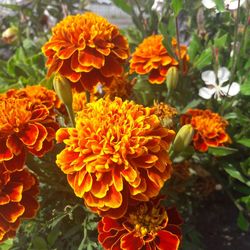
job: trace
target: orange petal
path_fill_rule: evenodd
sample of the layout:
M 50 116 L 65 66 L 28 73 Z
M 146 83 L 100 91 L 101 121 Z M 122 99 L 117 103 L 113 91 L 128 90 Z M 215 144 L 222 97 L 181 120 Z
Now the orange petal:
M 25 145 L 29 146 L 34 145 L 38 137 L 39 131 L 37 126 L 33 124 L 28 124 L 18 135 L 20 139 Z
M 18 203 L 10 203 L 3 206 L 0 206 L 0 215 L 7 221 L 11 223 L 15 222 L 24 212 L 25 210 L 24 206 L 23 206 Z
M 95 68 L 99 69 L 103 67 L 105 62 L 104 56 L 94 49 L 88 48 L 82 51 L 79 51 L 78 56 L 78 60 L 81 65 L 87 67 L 93 66 Z

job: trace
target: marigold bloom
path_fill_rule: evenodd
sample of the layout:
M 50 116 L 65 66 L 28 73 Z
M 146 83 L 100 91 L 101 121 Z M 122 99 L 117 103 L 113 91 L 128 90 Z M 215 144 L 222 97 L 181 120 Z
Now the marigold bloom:
M 86 104 L 88 103 L 86 95 L 86 92 L 77 92 L 73 91 L 73 99 L 72 106 L 74 111 L 77 112 L 83 110 L 85 107 L 86 109 Z M 92 102 L 96 101 L 98 98 L 98 92 L 96 86 L 93 91 L 90 94 L 90 100 L 88 101 Z
M 44 87 L 39 85 L 35 85 L 33 86 L 26 86 L 25 88 L 19 89 L 11 89 L 7 91 L 6 95 L 8 98 L 13 97 L 18 99 L 27 98 L 34 104 L 42 104 L 46 106 L 50 111 L 50 112 L 53 116 L 55 109 L 60 111 L 64 110 L 63 104 L 61 102 L 55 92 Z
M 169 105 L 165 103 L 161 102 L 159 103 L 155 101 L 154 102 L 155 114 L 158 116 L 161 122 L 164 127 L 172 128 L 173 126 L 173 119 L 177 114 L 177 110 Z
M 113 249 L 122 250 L 129 250 L 136 249 L 140 250 L 144 249 L 157 250 L 176 250 L 178 249 L 181 237 L 180 225 L 182 221 L 176 209 L 172 208 L 167 210 L 159 204 L 159 200 L 155 200 L 153 201 L 141 203 L 135 207 L 130 208 L 125 216 L 117 220 L 104 216 L 98 225 L 98 230 L 99 234 L 98 239 L 100 243 L 105 250 Z
M 153 84 L 161 84 L 165 81 L 167 73 L 169 68 L 174 66 L 178 67 L 179 65 L 178 61 L 175 58 L 171 57 L 166 49 L 163 45 L 163 35 L 153 35 L 144 39 L 142 43 L 137 47 L 131 58 L 130 63 L 130 73 L 135 72 L 142 75 L 149 74 L 149 82 Z M 180 46 L 180 59 L 181 57 L 183 68 L 183 72 L 186 73 L 187 71 L 187 62 L 189 61 L 189 57 L 187 54 L 187 50 L 186 46 Z M 175 53 L 177 55 L 179 54 L 178 52 L 176 39 L 172 38 L 172 46 Z
M 10 237 L 14 237 L 17 229 L 20 223 L 20 219 L 26 219 L 34 217 L 39 207 L 36 197 L 38 193 L 38 183 L 36 177 L 32 174 L 26 169 L 20 171 L 12 172 L 7 171 L 3 164 L 0 162 L 0 243 Z
M 206 152 L 208 149 L 208 147 L 216 147 L 223 146 L 226 144 L 232 142 L 229 136 L 225 130 L 228 124 L 228 122 L 222 118 L 218 113 L 214 113 L 209 110 L 190 109 L 187 113 L 181 116 L 181 125 L 187 124 L 191 124 L 195 131 L 193 138 L 193 144 L 195 149 L 201 152 Z
M 58 124 L 53 120 L 49 114 L 49 110 L 43 105 L 34 105 L 26 98 L 21 99 L 9 98 L 3 99 L 0 102 L 0 163 L 3 163 L 9 171 L 13 171 L 22 169 L 25 161 L 26 150 L 31 153 L 39 157 L 43 156 L 47 152 L 53 147 L 53 140 L 55 137 L 55 132 L 58 128 Z
M 125 37 L 121 35 L 117 27 L 111 24 L 104 18 L 92 13 L 88 12 L 82 15 L 69 16 L 57 24 L 52 30 L 52 38 L 43 46 L 42 51 L 48 59 L 46 64 L 48 68 L 48 76 L 58 72 L 72 82 L 72 86 L 80 90 L 91 90 L 97 83 L 101 83 L 104 85 L 109 85 L 115 76 L 121 75 L 123 71 L 123 64 L 129 55 L 129 48 L 128 43 Z
M 113 78 L 115 79 L 111 82 L 110 86 L 104 86 L 104 88 L 103 89 L 106 95 L 110 96 L 111 99 L 114 99 L 115 97 L 119 97 L 123 99 L 128 99 L 130 96 L 132 92 L 132 89 L 135 84 L 135 80 L 129 81 L 128 76 L 128 74 L 124 74 L 124 75 L 116 77 Z
M 83 197 L 87 206 L 102 216 L 109 216 L 115 218 L 123 216 L 126 211 L 129 199 L 144 201 L 148 201 L 149 198 L 157 196 L 164 183 L 171 176 L 171 163 L 167 151 L 176 132 L 162 127 L 158 118 L 154 113 L 154 109 L 150 108 L 146 108 L 131 101 L 122 101 L 119 97 L 112 101 L 107 98 L 85 105 L 87 107 L 77 114 L 76 124 L 76 128 L 63 128 L 59 129 L 56 135 L 58 142 L 64 142 L 67 146 L 57 157 L 57 163 L 63 172 L 67 175 L 69 183 L 78 197 Z

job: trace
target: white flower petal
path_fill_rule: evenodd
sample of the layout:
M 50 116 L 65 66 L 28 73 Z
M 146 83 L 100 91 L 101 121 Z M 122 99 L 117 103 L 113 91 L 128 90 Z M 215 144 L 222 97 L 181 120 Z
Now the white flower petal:
M 202 4 L 205 5 L 203 6 L 209 9 L 216 7 L 215 1 L 211 0 L 202 0 Z
M 218 77 L 219 85 L 221 86 L 224 82 L 228 81 L 230 77 L 230 72 L 226 67 L 222 67 L 218 69 L 218 75 L 217 73 Z
M 199 91 L 199 96 L 205 99 L 210 99 L 215 92 L 215 88 L 210 89 L 205 87 L 202 87 Z
M 211 85 L 216 86 L 216 77 L 214 71 L 209 70 L 207 71 L 202 72 L 201 77 L 203 81 L 204 81 L 206 85 Z
M 222 90 L 224 95 L 233 96 L 237 95 L 238 94 L 240 90 L 240 86 L 237 82 L 233 82 L 230 87 L 230 90 L 229 87 L 229 84 L 223 87 L 221 87 L 221 91 Z M 227 90 L 229 89 L 229 91 Z

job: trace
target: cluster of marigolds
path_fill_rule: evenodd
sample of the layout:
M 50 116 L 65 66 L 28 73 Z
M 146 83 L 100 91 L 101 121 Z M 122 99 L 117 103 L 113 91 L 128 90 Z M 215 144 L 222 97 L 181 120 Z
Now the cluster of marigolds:
M 35 216 L 39 206 L 37 201 L 38 187 L 37 178 L 25 164 L 27 153 L 40 157 L 52 149 L 54 138 L 59 143 L 64 143 L 65 147 L 57 156 L 56 163 L 67 176 L 68 183 L 73 188 L 75 195 L 83 199 L 87 207 L 102 217 L 98 225 L 99 241 L 104 249 L 163 249 L 178 250 L 181 238 L 180 227 L 182 220 L 175 208 L 166 209 L 160 203 L 163 198 L 159 194 L 166 181 L 172 176 L 173 169 L 169 154 L 170 147 L 175 137 L 175 133 L 171 122 L 176 110 L 162 103 L 150 108 L 139 105 L 132 101 L 127 100 L 131 95 L 134 82 L 128 81 L 128 75 L 125 71 L 125 64 L 130 55 L 128 42 L 116 27 L 103 18 L 92 13 L 86 13 L 82 15 L 68 16 L 53 28 L 50 40 L 43 46 L 42 51 L 47 58 L 48 76 L 54 73 L 61 76 L 62 81 L 70 84 L 73 95 L 73 112 L 75 116 L 75 126 L 60 129 L 56 119 L 59 113 L 65 113 L 65 106 L 72 105 L 70 93 L 61 93 L 62 103 L 53 91 L 40 86 L 31 86 L 18 90 L 10 90 L 0 96 L 0 242 L 14 236 L 21 220 Z M 186 74 L 189 59 L 186 46 L 178 46 L 176 40 L 172 39 L 172 46 L 176 57 L 172 58 L 164 46 L 162 35 L 152 35 L 144 40 L 136 49 L 130 60 L 130 75 L 134 72 L 141 75 L 148 75 L 149 82 L 153 84 L 161 84 L 165 81 L 170 68 L 179 69 L 179 62 L 181 61 L 183 73 Z M 228 122 L 209 110 L 189 110 L 181 119 L 181 125 L 190 124 L 194 130 L 193 145 L 196 150 L 204 153 L 210 147 L 224 146 L 230 139 L 225 130 Z M 59 92 L 65 91 L 59 86 Z

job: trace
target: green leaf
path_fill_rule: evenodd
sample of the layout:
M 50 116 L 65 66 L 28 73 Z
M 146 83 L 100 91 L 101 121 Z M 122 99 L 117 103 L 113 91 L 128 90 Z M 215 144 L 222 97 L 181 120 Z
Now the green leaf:
M 34 249 L 45 250 L 47 250 L 48 249 L 46 241 L 41 237 L 39 236 L 37 236 L 33 238 L 32 241 L 32 242 Z
M 190 56 L 190 60 L 192 63 L 197 54 L 200 50 L 201 49 L 201 45 L 200 38 L 195 34 L 193 34 L 191 40 L 190 44 L 188 48 L 188 55 Z
M 243 95 L 250 96 L 250 79 L 247 79 L 243 84 L 242 86 L 241 84 L 240 91 Z
M 212 52 L 211 48 L 207 48 L 207 49 L 203 51 L 199 57 L 194 61 L 194 67 L 195 67 L 200 70 L 206 66 L 210 64 L 211 64 L 212 60 Z
M 172 4 L 171 5 L 175 15 L 177 17 L 179 13 L 183 7 L 183 0 L 172 0 Z
M 250 225 L 248 221 L 245 217 L 243 213 L 240 211 L 237 219 L 237 224 L 241 230 L 245 231 L 247 232 L 249 228 L 249 224 Z
M 113 3 L 118 7 L 125 12 L 130 15 L 132 12 L 132 6 L 128 4 L 125 0 L 112 0 Z
M 227 41 L 228 35 L 229 34 L 226 34 L 220 37 L 215 39 L 214 44 L 217 48 L 224 48 Z
M 0 250 L 10 250 L 13 244 L 13 239 L 10 239 L 6 240 L 2 243 L 0 243 Z
M 250 139 L 244 138 L 243 139 L 237 140 L 237 143 L 241 144 L 247 147 L 250 147 Z
M 56 230 L 51 231 L 48 236 L 47 238 L 48 244 L 49 242 L 50 247 L 54 247 L 53 246 L 61 233 L 59 230 L 55 229 Z
M 241 173 L 230 164 L 228 164 L 228 165 L 224 167 L 224 169 L 229 175 L 235 179 L 236 179 L 245 184 L 248 186 L 250 186 L 250 181 L 247 181 Z
M 216 7 L 219 11 L 223 11 L 225 8 L 224 4 L 224 0 L 215 0 L 216 6 Z
M 185 108 L 181 110 L 182 115 L 183 114 L 186 113 L 188 109 L 191 109 L 196 107 L 203 101 L 199 99 L 195 99 L 189 103 L 188 104 Z
M 234 153 L 238 151 L 237 149 L 226 147 L 209 147 L 209 148 L 208 152 L 213 155 L 216 156 L 226 156 Z

